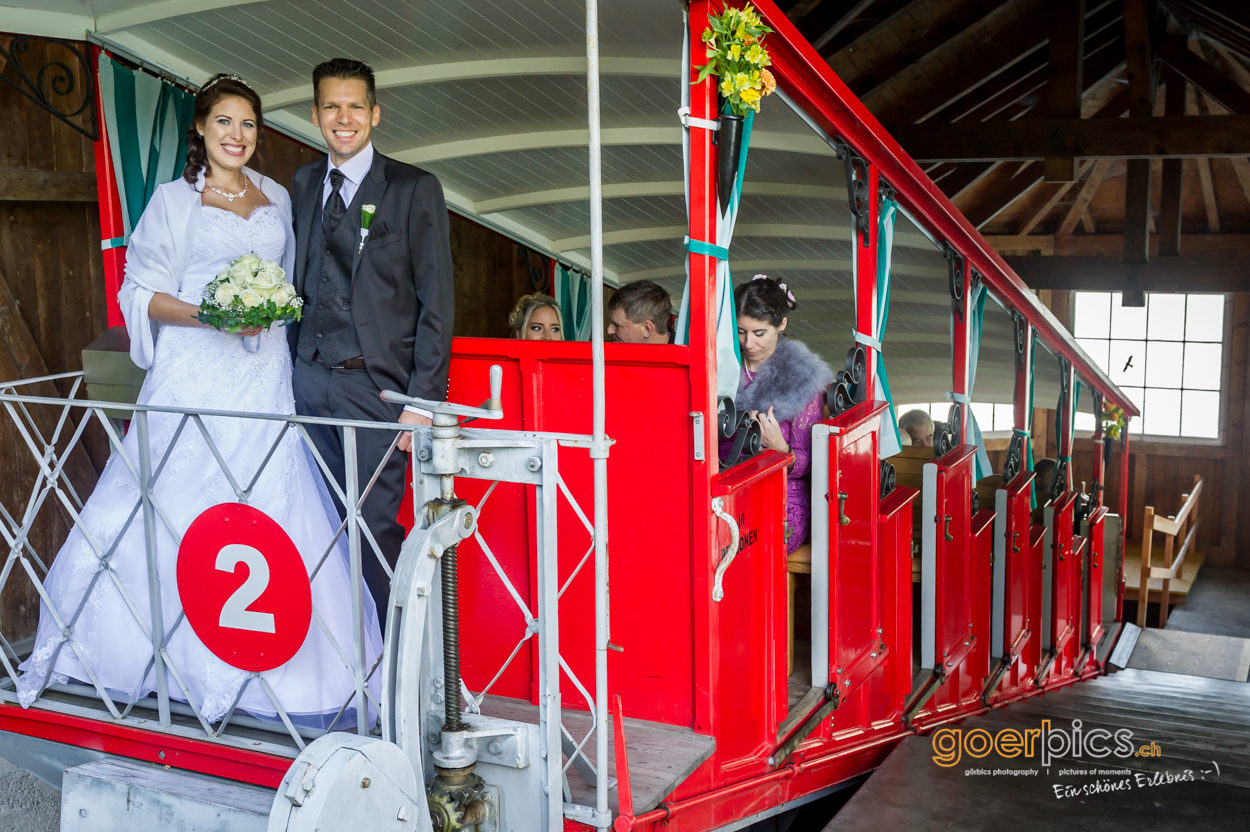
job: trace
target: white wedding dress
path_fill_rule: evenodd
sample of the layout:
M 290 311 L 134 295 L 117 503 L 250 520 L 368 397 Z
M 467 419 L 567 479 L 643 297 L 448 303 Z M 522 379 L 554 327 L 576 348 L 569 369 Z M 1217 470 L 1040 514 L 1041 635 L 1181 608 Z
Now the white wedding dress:
M 91 684 L 84 662 L 111 697 L 128 704 L 156 690 L 151 644 L 113 580 L 104 572 L 81 527 L 74 527 L 43 582 L 64 623 L 71 622 L 86 592 L 91 594 L 72 627 L 75 650 L 65 640 L 43 605 L 36 639 L 17 686 L 22 706 L 31 705 L 51 672 L 50 683 Z M 284 327 L 262 333 L 258 352 L 246 351 L 241 337 L 205 328 L 162 326 L 138 403 L 190 409 L 293 414 L 292 365 Z M 340 522 L 315 462 L 297 431 L 288 430 L 254 487 L 248 503 L 275 520 L 293 540 L 310 574 L 329 545 Z M 134 512 L 141 490 L 120 455 L 114 452 L 81 514 L 82 523 L 105 552 L 121 533 L 110 566 L 147 626 L 151 610 L 142 512 Z M 203 288 L 226 264 L 249 251 L 281 263 L 288 231 L 276 205 L 257 208 L 249 219 L 212 206 L 201 208 L 193 246 L 177 292 L 181 300 L 198 305 Z M 295 724 L 325 728 L 354 693 L 354 677 L 313 617 L 305 642 L 295 657 L 281 667 L 260 674 Z M 236 494 L 194 422 L 187 421 L 154 484 L 154 499 L 180 536 L 201 512 L 216 504 L 238 501 Z M 211 724 L 224 718 L 250 674 L 230 666 L 209 652 L 184 618 L 168 639 L 168 656 L 189 690 L 191 702 Z M 281 421 L 210 417 L 203 422 L 238 484 L 246 489 L 284 425 Z M 344 535 L 311 581 L 313 606 L 347 658 L 353 657 L 351 582 Z M 164 625 L 167 635 L 182 613 L 176 581 L 177 544 L 157 514 L 157 557 Z M 149 415 L 151 465 L 156 469 L 174 440 L 181 416 L 154 412 Z M 381 652 L 381 638 L 374 603 L 365 588 L 366 676 Z M 272 721 L 278 713 L 257 680 L 251 680 L 237 708 Z M 139 460 L 136 422 L 132 422 L 122 447 L 137 469 Z M 354 698 L 335 728 L 355 726 Z M 187 701 L 174 676 L 167 676 L 172 698 Z

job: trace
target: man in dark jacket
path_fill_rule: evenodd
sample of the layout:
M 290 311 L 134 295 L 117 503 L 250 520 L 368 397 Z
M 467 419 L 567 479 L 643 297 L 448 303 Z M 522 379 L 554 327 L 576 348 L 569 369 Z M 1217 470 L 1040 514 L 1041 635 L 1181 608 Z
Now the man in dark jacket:
M 294 284 L 305 303 L 302 321 L 287 330 L 294 358 L 294 394 L 299 414 L 354 420 L 429 425 L 431 414 L 381 401 L 380 393 L 387 389 L 433 401 L 446 400 L 454 308 L 448 217 L 441 185 L 434 175 L 378 154 L 370 142 L 371 129 L 381 121 L 372 69 L 362 62 L 338 58 L 318 65 L 313 72 L 314 102 L 311 116 L 329 146 L 328 158 L 307 164 L 296 173 L 292 195 L 297 245 Z M 392 453 L 363 507 L 363 517 L 390 566 L 396 565 L 404 533 L 396 518 L 405 487 L 407 453 Z M 357 483 L 362 491 L 390 448 L 395 435 L 381 430 L 357 429 Z M 345 490 L 344 435 L 337 427 L 310 426 L 310 436 L 340 486 Z M 362 557 L 364 576 L 384 617 L 389 596 L 389 579 L 366 540 Z M 411 433 L 400 435 L 399 451 L 409 450 Z

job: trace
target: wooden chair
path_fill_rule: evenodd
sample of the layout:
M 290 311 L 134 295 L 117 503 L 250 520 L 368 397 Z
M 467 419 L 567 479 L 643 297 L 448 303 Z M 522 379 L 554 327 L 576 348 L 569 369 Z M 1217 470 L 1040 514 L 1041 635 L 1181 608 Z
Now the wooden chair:
M 1171 581 L 1179 575 L 1186 557 L 1196 546 L 1195 539 L 1199 524 L 1199 499 L 1203 486 L 1201 475 L 1195 475 L 1193 487 L 1189 493 L 1181 495 L 1183 505 L 1175 517 L 1162 517 L 1156 514 L 1153 506 L 1145 506 L 1144 516 L 1139 581 L 1138 626 L 1144 628 L 1149 597 L 1150 578 L 1161 578 L 1159 629 L 1166 626 L 1170 596 Z M 1152 567 L 1151 563 L 1153 544 L 1153 537 L 1156 532 L 1164 534 L 1164 558 L 1162 567 Z M 1174 551 L 1179 540 L 1179 552 Z
M 799 575 L 811 575 L 812 555 L 810 544 L 804 544 L 787 557 L 787 620 L 788 624 L 787 643 L 787 678 L 793 673 L 794 657 L 794 637 L 795 593 Z

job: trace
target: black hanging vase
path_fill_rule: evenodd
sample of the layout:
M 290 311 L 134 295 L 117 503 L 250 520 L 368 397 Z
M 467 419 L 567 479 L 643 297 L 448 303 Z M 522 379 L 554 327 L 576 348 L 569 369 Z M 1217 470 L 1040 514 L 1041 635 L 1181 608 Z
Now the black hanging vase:
M 1109 467 L 1111 463 L 1113 444 L 1115 440 L 1110 435 L 1104 435 L 1103 439 L 1104 447 L 1104 466 Z
M 718 132 L 718 198 L 722 214 L 727 210 L 732 192 L 739 171 L 741 144 L 745 117 L 726 113 L 719 116 L 720 128 Z

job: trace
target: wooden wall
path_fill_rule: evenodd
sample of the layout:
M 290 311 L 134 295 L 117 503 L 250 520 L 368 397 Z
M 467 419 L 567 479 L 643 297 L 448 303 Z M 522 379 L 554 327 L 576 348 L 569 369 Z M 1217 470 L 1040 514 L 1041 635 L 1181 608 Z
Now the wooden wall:
M 0 112 L 5 113 L 0 135 L 0 379 L 9 381 L 81 369 L 81 350 L 105 330 L 107 324 L 92 142 L 5 83 L 0 83 Z M 8 412 L 0 412 L 0 501 L 11 514 L 21 515 L 37 476 L 32 457 Z M 0 597 L 0 633 L 17 642 L 32 635 L 38 616 L 38 596 L 21 567 L 13 569 Z M 83 448 L 69 460 L 69 479 L 82 497 L 87 497 L 108 454 L 107 440 L 100 426 L 92 423 L 83 437 Z M 69 529 L 67 517 L 54 497 L 46 500 L 31 534 L 31 545 L 44 564 L 50 564 Z M 50 59 L 63 61 L 75 70 L 75 89 L 69 97 L 54 99 L 58 106 L 73 111 L 90 80 L 62 47 L 34 40 L 32 50 L 23 57 L 23 65 L 33 74 Z M 43 436 L 50 436 L 60 412 L 47 408 L 31 410 Z M 60 391 L 48 383 L 32 393 L 52 396 L 69 393 L 69 383 L 59 383 Z M 18 79 L 14 66 L 2 66 L 5 78 Z M 91 120 L 85 113 L 77 122 L 86 128 Z M 64 435 L 73 432 L 72 421 Z

